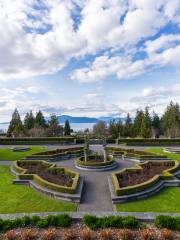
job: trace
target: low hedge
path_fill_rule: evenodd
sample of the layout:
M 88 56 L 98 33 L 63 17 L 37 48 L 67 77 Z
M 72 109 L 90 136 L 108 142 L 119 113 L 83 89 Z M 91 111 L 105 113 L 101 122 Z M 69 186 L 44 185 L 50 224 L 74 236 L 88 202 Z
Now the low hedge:
M 16 145 L 21 144 L 25 145 L 42 144 L 65 143 L 73 143 L 75 138 L 73 137 L 31 137 L 15 138 L 11 138 L 5 137 L 7 138 L 0 138 L 0 145 Z
M 61 214 L 59 215 L 50 215 L 46 217 L 42 218 L 36 215 L 31 217 L 27 216 L 25 216 L 21 218 L 17 218 L 13 220 L 4 220 L 0 219 L 0 230 L 1 232 L 10 230 L 14 228 L 23 227 L 31 227 L 44 228 L 52 226 L 55 227 L 70 227 L 72 222 L 72 218 L 69 215 L 65 214 Z
M 64 173 L 71 176 L 73 181 L 71 186 L 64 186 L 56 184 L 49 182 L 48 181 L 43 179 L 39 176 L 36 174 L 26 174 L 26 171 L 28 170 L 19 167 L 18 164 L 19 161 L 18 161 L 17 161 L 13 163 L 12 167 L 15 172 L 17 172 L 19 179 L 24 180 L 32 180 L 36 183 L 41 186 L 49 189 L 50 190 L 56 191 L 58 192 L 74 194 L 76 192 L 78 185 L 80 176 L 79 173 L 77 173 L 67 168 L 59 168 L 54 165 L 56 164 L 51 164 L 45 161 L 28 161 L 28 163 L 32 163 L 36 164 L 40 163 L 43 164 L 47 164 L 50 169 L 52 170 L 59 169 L 64 171 Z M 26 162 L 27 164 L 27 161 L 20 161 L 21 162 Z
M 89 167 L 87 166 L 92 167 L 98 167 L 112 165 L 114 161 L 112 156 L 109 156 L 109 157 L 108 161 L 104 162 L 92 162 L 88 161 L 86 162 L 84 161 L 84 157 L 80 157 L 80 158 L 76 160 L 76 164 L 79 166 L 82 166 L 87 167 L 85 166 Z
M 166 228 L 168 229 L 180 231 L 180 217 L 173 217 L 165 215 L 160 215 L 155 218 L 155 222 L 154 222 L 156 227 L 159 228 Z
M 108 147 L 108 152 L 114 155 L 118 154 L 120 155 L 124 155 L 126 157 L 135 158 L 140 160 L 143 159 L 152 159 L 165 158 L 166 160 L 167 156 L 165 155 L 160 154 L 145 152 L 147 151 L 143 151 L 131 149 L 122 148 L 114 147 Z
M 141 171 L 142 167 L 141 166 L 150 162 L 152 162 L 150 161 L 140 164 L 138 164 L 137 163 L 136 168 L 128 168 L 116 173 L 112 173 L 111 178 L 112 176 L 112 181 L 116 195 L 118 196 L 131 194 L 135 193 L 140 192 L 151 187 L 157 183 L 158 181 L 162 179 L 165 180 L 173 179 L 174 178 L 173 173 L 174 172 L 180 168 L 180 163 L 177 161 L 156 161 L 152 161 L 153 165 L 154 164 L 156 163 L 159 164 L 163 164 L 161 163 L 167 164 L 165 163 L 169 164 L 174 162 L 174 166 L 172 166 L 168 169 L 163 171 L 162 174 L 156 175 L 154 177 L 147 181 L 143 183 L 126 187 L 120 187 L 119 182 L 117 176 L 122 173 L 126 171 L 127 172 L 137 171 Z
M 99 228 L 113 228 L 111 227 L 120 228 L 126 228 L 135 229 L 139 228 L 141 224 L 140 223 L 135 217 L 131 216 L 124 217 L 118 216 L 107 216 L 99 218 L 95 216 L 89 215 L 84 215 L 83 219 L 83 223 L 88 227 L 93 230 L 95 230 Z
M 174 146 L 176 145 L 180 145 L 180 138 L 178 139 L 150 139 L 134 138 L 121 138 L 117 140 L 118 144 L 122 144 L 126 143 L 127 145 L 134 146 L 144 146 L 142 145 L 149 146 L 157 146 L 162 145 L 166 146 L 170 145 Z

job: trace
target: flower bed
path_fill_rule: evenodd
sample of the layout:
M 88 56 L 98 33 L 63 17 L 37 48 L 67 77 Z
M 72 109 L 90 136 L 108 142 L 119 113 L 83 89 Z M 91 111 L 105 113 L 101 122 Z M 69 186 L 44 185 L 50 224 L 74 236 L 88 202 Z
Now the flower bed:
M 144 190 L 151 187 L 155 184 L 161 179 L 173 179 L 173 173 L 179 169 L 180 168 L 180 164 L 176 161 L 148 161 L 142 164 L 136 165 L 136 168 L 130 168 L 124 169 L 121 171 L 117 173 L 113 173 L 112 176 L 112 181 L 114 186 L 115 192 L 117 196 L 130 194 L 143 191 Z
M 79 174 L 67 168 L 62 168 L 58 167 L 57 168 L 55 164 L 51 164 L 47 162 L 43 161 L 18 161 L 13 164 L 12 168 L 17 174 L 20 180 L 32 180 L 39 185 L 54 191 L 66 193 L 75 193 L 77 189 L 78 185 L 79 178 Z

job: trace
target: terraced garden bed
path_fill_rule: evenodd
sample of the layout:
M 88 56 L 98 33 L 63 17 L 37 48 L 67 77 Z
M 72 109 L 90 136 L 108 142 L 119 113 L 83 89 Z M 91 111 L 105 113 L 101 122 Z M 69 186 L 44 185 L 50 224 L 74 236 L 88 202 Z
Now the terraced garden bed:
M 146 181 L 147 181 L 153 177 L 158 174 L 161 174 L 163 171 L 168 169 L 174 166 L 176 164 L 173 162 L 171 162 L 163 164 L 164 165 L 151 162 L 146 162 L 148 163 L 141 165 L 142 169 L 140 169 L 136 171 L 125 171 L 119 174 L 117 174 L 117 177 L 119 184 L 120 187 L 124 187 L 131 186 L 142 183 Z
M 45 160 L 43 159 L 51 160 L 55 160 L 63 158 L 69 159 L 70 157 L 74 157 L 81 156 L 83 153 L 84 148 L 82 147 L 77 147 L 73 148 L 69 148 L 59 149 L 48 151 L 38 152 L 40 153 L 30 155 L 25 157 L 25 159 L 30 160 Z
M 114 191 L 117 197 L 118 196 L 123 196 L 139 193 L 152 188 L 160 183 L 160 181 L 170 181 L 174 179 L 175 179 L 174 174 L 178 172 L 180 168 L 180 163 L 177 161 L 156 161 L 152 160 L 154 161 L 147 161 L 144 163 L 136 165 L 136 167 L 132 168 L 123 169 L 122 171 L 115 173 L 112 174 L 112 182 L 114 187 Z
M 54 164 L 49 163 L 45 161 L 23 160 L 25 161 L 18 161 L 13 163 L 11 170 L 17 175 L 19 180 L 23 182 L 24 181 L 32 181 L 40 187 L 48 189 L 52 191 L 65 193 L 72 194 L 76 193 L 78 188 L 79 180 L 80 177 L 79 174 L 67 168 L 64 168 L 58 167 Z
M 53 183 L 65 186 L 71 186 L 73 181 L 71 176 L 64 173 L 64 169 L 52 169 L 50 168 L 46 165 L 41 162 L 39 162 L 36 164 L 30 162 L 30 163 L 22 161 L 18 163 L 18 166 L 25 169 L 27 174 L 36 174 L 42 178 L 43 179 L 52 183 Z

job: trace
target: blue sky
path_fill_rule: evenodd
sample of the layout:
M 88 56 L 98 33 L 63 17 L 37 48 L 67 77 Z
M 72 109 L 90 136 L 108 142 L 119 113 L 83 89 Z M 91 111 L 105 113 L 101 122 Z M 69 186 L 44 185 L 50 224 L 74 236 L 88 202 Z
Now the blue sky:
M 154 110 L 161 115 L 166 105 L 172 100 L 180 103 L 180 0 L 45 0 L 22 0 L 16 1 L 0 0 L 0 28 L 1 32 L 0 51 L 0 85 L 1 89 L 0 102 L 0 122 L 8 120 L 16 106 L 22 115 L 31 109 L 35 112 L 41 109 L 46 116 L 52 113 L 61 114 L 67 114 L 75 116 L 102 116 L 113 115 L 124 116 L 129 112 L 133 115 L 137 108 L 144 108 L 147 104 L 152 112 Z

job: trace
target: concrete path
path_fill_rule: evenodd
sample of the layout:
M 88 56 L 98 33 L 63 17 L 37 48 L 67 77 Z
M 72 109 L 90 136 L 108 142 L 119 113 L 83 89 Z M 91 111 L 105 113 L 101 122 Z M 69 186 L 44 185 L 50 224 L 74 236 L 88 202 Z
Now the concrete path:
M 79 211 L 84 211 L 88 212 L 95 211 L 99 212 L 100 211 L 113 211 L 113 205 L 111 201 L 110 191 L 109 190 L 108 181 L 107 177 L 113 172 L 117 171 L 121 169 L 131 167 L 135 165 L 135 163 L 129 161 L 125 161 L 118 159 L 116 159 L 118 166 L 115 170 L 112 170 L 104 172 L 96 172 L 90 171 L 92 172 L 77 169 L 74 163 L 75 159 L 69 159 L 71 160 L 66 160 L 55 163 L 59 166 L 61 166 L 68 167 L 80 173 L 81 176 L 85 179 L 85 183 L 83 193 L 82 200 L 79 206 Z M 98 145 L 94 145 L 90 147 L 90 148 L 95 151 L 102 151 L 102 146 Z

